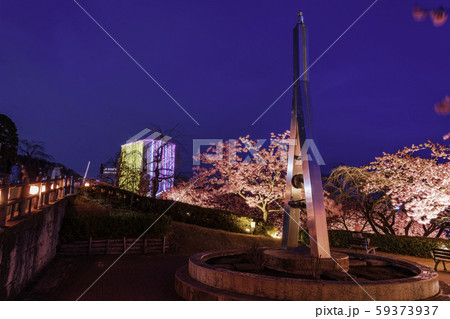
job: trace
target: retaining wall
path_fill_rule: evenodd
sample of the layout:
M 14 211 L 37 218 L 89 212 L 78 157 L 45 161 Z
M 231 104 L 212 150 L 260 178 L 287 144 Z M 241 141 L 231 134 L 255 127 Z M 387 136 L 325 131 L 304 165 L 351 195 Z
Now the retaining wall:
M 4 300 L 12 297 L 20 292 L 32 278 L 46 266 L 55 256 L 59 237 L 59 232 L 61 228 L 66 209 L 67 204 L 70 197 L 66 197 L 37 213 L 27 216 L 15 225 L 7 228 L 0 229 L 0 300 Z

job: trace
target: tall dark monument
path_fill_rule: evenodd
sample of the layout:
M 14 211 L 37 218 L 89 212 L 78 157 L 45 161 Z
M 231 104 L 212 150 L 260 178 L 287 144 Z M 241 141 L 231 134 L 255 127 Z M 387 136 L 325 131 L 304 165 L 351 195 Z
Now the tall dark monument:
M 293 30 L 294 74 L 293 99 L 291 114 L 290 136 L 291 142 L 289 146 L 288 157 L 287 179 L 285 203 L 285 212 L 283 222 L 283 232 L 282 245 L 284 249 L 291 249 L 298 246 L 299 220 L 303 199 L 305 199 L 312 255 L 323 258 L 328 258 L 330 253 L 322 186 L 320 167 L 318 161 L 311 152 L 310 145 L 314 145 L 311 124 L 311 110 L 309 84 L 308 61 L 308 35 L 302 12 L 299 12 L 297 23 Z

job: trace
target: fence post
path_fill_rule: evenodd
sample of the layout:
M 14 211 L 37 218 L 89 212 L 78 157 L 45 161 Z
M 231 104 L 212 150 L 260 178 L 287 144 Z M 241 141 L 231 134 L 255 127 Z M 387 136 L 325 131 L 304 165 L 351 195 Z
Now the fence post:
M 52 190 L 50 186 L 50 197 L 49 201 L 51 202 L 55 202 L 56 200 L 56 194 L 57 196 L 56 187 L 56 181 L 54 178 L 51 183 L 51 186 L 53 186 L 53 188 Z
M 29 188 L 30 188 L 29 183 L 29 178 L 26 178 L 24 183 L 21 188 L 20 200 L 19 205 L 19 209 L 18 216 L 21 217 L 26 215 L 26 212 L 28 204 L 28 196 L 30 191 Z
M 50 190 L 51 192 L 50 185 L 50 181 L 47 177 L 45 188 L 44 200 L 44 204 L 48 205 L 49 204 L 50 196 Z
M 56 177 L 54 184 L 54 191 L 55 195 L 54 197 L 54 201 L 57 201 L 60 196 L 60 191 L 59 184 L 60 180 L 57 178 Z
M 36 205 L 35 204 L 35 209 L 40 209 L 42 205 L 42 186 L 43 184 L 41 180 L 40 180 L 38 184 L 37 183 L 38 187 L 38 195 Z
M 59 181 L 59 194 L 61 198 L 65 197 L 65 179 L 62 177 Z
M 63 182 L 64 181 L 61 177 L 59 180 L 58 178 L 57 187 L 58 185 L 57 192 L 57 198 L 64 197 L 64 193 Z
M 67 180 L 66 176 L 64 176 L 63 181 L 63 196 L 64 198 L 67 194 Z
M 6 225 L 8 202 L 9 186 L 9 182 L 7 181 L 4 185 L 0 187 L 0 227 L 2 227 Z
M 69 186 L 69 194 L 73 194 L 74 181 L 73 176 L 70 177 Z
M 40 194 L 40 200 L 39 207 L 40 209 L 44 207 L 46 195 L 46 182 L 42 181 L 40 187 L 41 185 Z

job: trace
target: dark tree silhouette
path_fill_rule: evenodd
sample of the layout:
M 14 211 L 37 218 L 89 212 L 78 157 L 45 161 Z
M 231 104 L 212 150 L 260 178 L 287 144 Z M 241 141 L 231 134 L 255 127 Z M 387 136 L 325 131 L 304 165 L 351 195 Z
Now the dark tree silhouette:
M 175 169 L 165 168 L 161 165 L 162 163 L 164 152 L 168 145 L 172 143 L 177 144 L 176 142 L 180 135 L 177 129 L 177 125 L 175 127 L 169 130 L 164 130 L 159 127 L 154 127 L 154 131 L 160 133 L 160 137 L 170 137 L 170 140 L 162 140 L 158 147 L 155 147 L 152 161 L 145 164 L 151 169 L 147 173 L 151 174 L 152 178 L 148 182 L 148 186 L 150 191 L 148 195 L 152 198 L 156 198 L 159 189 L 162 182 L 166 180 L 175 179 Z
M 23 139 L 20 140 L 19 149 L 19 153 L 29 160 L 33 160 L 37 159 L 44 160 L 50 160 L 54 158 L 51 155 L 47 154 L 45 149 L 45 145 L 43 142 L 39 141 Z
M 18 137 L 17 133 L 17 129 L 13 121 L 7 116 L 3 114 L 0 114 L 0 172 L 8 173 L 12 165 L 14 165 L 17 159 Z
M 25 165 L 27 171 L 30 178 L 33 179 L 41 175 L 42 176 L 51 175 L 51 171 L 54 166 L 62 166 L 59 164 L 49 162 L 54 158 L 52 156 L 46 153 L 45 144 L 40 141 L 21 139 L 19 145 L 19 158 L 21 163 Z

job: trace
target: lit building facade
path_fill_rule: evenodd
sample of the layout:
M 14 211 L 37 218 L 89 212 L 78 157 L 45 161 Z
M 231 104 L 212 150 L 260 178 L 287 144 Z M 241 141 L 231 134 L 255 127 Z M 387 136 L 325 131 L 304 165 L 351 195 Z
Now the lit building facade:
M 153 185 L 156 181 L 158 188 L 156 194 L 167 191 L 174 186 L 174 181 L 176 149 L 175 144 L 162 139 L 154 139 L 148 138 L 127 143 L 121 146 L 121 170 L 119 178 L 119 186 L 124 189 L 138 193 L 143 178 L 149 181 L 149 196 Z

